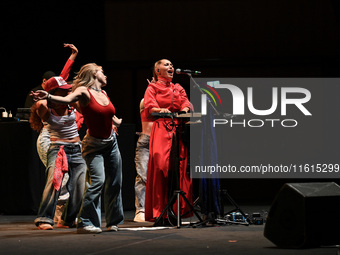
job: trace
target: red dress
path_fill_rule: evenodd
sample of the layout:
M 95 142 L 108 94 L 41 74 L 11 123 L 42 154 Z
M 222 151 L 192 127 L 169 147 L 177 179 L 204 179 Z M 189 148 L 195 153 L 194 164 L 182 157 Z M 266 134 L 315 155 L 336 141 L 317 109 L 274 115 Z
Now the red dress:
M 151 221 L 160 216 L 168 201 L 168 195 L 169 175 L 169 171 L 170 155 L 174 134 L 176 134 L 177 125 L 182 121 L 175 118 L 176 126 L 174 127 L 170 118 L 160 118 L 154 121 L 150 137 L 149 154 L 145 200 L 145 220 Z M 146 116 L 149 116 L 151 108 L 167 108 L 172 112 L 176 112 L 180 111 L 186 107 L 190 107 L 190 103 L 187 97 L 185 90 L 178 84 L 174 84 L 160 77 L 157 83 L 150 83 L 145 93 L 144 99 Z M 178 138 L 178 144 L 180 163 L 179 179 L 180 189 L 185 192 L 188 199 L 192 204 L 192 182 L 187 172 L 187 149 L 180 136 Z M 190 209 L 181 197 L 181 214 L 190 211 Z M 174 204 L 174 212 L 176 212 L 176 204 Z M 191 212 L 185 216 L 192 216 Z M 167 214 L 162 215 L 165 218 Z

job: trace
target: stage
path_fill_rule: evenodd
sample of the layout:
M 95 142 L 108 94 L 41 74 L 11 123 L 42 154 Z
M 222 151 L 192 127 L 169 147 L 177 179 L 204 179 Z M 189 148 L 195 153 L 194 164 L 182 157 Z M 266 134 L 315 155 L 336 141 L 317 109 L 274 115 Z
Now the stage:
M 105 221 L 102 219 L 102 226 L 103 232 L 100 234 L 77 234 L 75 229 L 56 229 L 49 231 L 44 231 L 38 230 L 33 223 L 35 215 L 0 215 L 0 240 L 1 254 L 11 255 L 12 254 L 47 254 L 51 255 L 56 254 L 80 254 L 84 255 L 115 254 L 224 254 L 232 255 L 237 254 L 261 254 L 265 255 L 288 254 L 316 254 L 325 255 L 330 254 L 334 255 L 340 252 L 337 248 L 331 247 L 327 247 L 308 249 L 279 249 L 263 236 L 264 225 L 252 225 L 248 226 L 238 225 L 214 225 L 205 227 L 191 228 L 193 227 L 171 228 L 156 230 L 144 230 L 152 228 L 152 224 L 148 223 L 133 223 L 134 211 L 125 211 L 125 222 L 121 226 L 119 232 L 107 232 L 105 228 Z M 269 211 L 270 205 L 241 205 L 242 209 L 246 212 L 250 213 L 256 211 Z M 133 231 L 144 226 L 143 231 Z M 196 218 L 191 218 L 192 223 L 196 221 Z M 184 223 L 191 219 L 184 219 Z

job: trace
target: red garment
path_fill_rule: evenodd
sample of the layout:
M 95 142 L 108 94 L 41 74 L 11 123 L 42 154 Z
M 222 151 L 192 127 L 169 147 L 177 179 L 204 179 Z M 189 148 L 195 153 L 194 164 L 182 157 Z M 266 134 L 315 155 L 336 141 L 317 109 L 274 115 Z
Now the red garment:
M 66 154 L 63 148 L 65 147 L 62 144 L 57 154 L 55 166 L 53 179 L 52 182 L 54 187 L 58 192 L 61 186 L 64 173 L 68 172 L 68 163 Z
M 111 135 L 112 130 L 113 126 L 113 121 L 112 119 L 115 114 L 115 109 L 109 98 L 104 92 L 109 101 L 108 105 L 104 106 L 98 103 L 91 93 L 89 89 L 88 90 L 91 97 L 88 105 L 85 107 L 80 106 L 82 114 L 83 114 L 86 125 L 87 125 L 89 134 L 93 137 L 102 139 L 107 138 Z
M 64 150 L 64 146 L 62 145 L 59 150 L 57 156 L 55 165 L 54 174 L 52 182 L 54 187 L 58 192 L 61 186 L 64 173 L 68 172 L 68 163 L 66 154 Z M 74 61 L 70 59 L 68 59 L 60 75 L 66 82 L 68 80 L 69 74 L 74 63 Z
M 63 144 L 58 151 L 55 165 L 54 174 L 52 182 L 54 187 L 58 192 L 61 186 L 64 173 L 68 172 L 68 163 L 66 154 L 64 150 L 64 148 Z M 68 59 L 60 75 L 66 82 L 68 80 L 69 74 L 74 63 L 74 61 L 70 59 Z
M 80 130 L 82 126 L 84 121 L 84 117 L 83 116 L 80 112 L 76 111 L 75 114 L 76 118 L 76 122 L 78 131 Z
M 186 107 L 190 107 L 190 103 L 188 99 L 185 91 L 182 86 L 178 84 L 174 84 L 170 82 L 165 79 L 160 78 L 156 83 L 150 83 L 145 93 L 144 100 L 145 109 L 147 117 L 149 117 L 151 108 L 166 108 L 173 112 L 177 112 L 182 110 Z
M 168 202 L 169 160 L 172 146 L 173 134 L 176 133 L 176 127 L 171 126 L 171 119 L 165 119 L 161 118 L 156 120 L 153 125 L 150 138 L 149 153 L 149 158 L 145 199 L 145 220 L 152 220 L 160 215 Z M 150 113 L 151 108 L 166 108 L 173 112 L 179 111 L 186 107 L 190 107 L 190 103 L 184 89 L 178 84 L 174 84 L 161 79 L 155 83 L 150 83 L 145 93 L 144 99 L 146 115 Z M 189 176 L 186 172 L 187 160 L 187 149 L 180 136 L 179 138 L 179 157 L 184 160 L 180 160 L 180 189 L 185 192 L 188 199 L 192 204 L 192 182 Z M 190 210 L 190 209 L 181 197 L 181 214 Z M 181 120 L 175 119 L 176 126 L 180 124 Z M 176 202 L 173 208 L 176 213 Z M 164 213 L 163 217 L 168 216 Z M 190 216 L 193 214 L 189 214 L 185 216 Z
M 70 59 L 68 59 L 60 75 L 66 82 L 69 76 L 69 74 L 74 63 L 74 61 Z

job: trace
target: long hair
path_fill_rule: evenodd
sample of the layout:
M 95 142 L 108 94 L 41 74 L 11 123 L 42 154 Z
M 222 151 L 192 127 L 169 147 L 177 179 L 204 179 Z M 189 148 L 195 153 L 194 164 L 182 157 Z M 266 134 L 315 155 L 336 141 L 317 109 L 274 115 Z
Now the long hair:
M 164 59 L 160 59 L 162 60 L 157 60 L 159 61 L 155 62 L 153 70 L 153 77 L 155 81 L 158 81 L 158 76 L 156 70 L 160 64 L 161 64 Z
M 29 122 L 32 129 L 38 132 L 40 132 L 43 127 L 43 124 L 41 118 L 38 116 L 37 111 L 37 106 L 35 102 L 31 107 L 30 110 L 31 114 L 30 115 Z
M 43 127 L 43 124 L 41 119 L 39 115 L 38 117 L 37 111 L 37 107 L 36 103 L 38 102 L 36 102 L 31 106 L 30 111 L 30 115 L 29 122 L 32 129 L 38 132 L 40 132 Z M 57 89 L 57 88 L 49 91 L 49 95 L 50 94 L 54 95 Z M 51 102 L 47 101 L 47 104 L 48 108 L 51 108 L 52 106 Z
M 95 76 L 96 72 L 100 70 L 102 67 L 94 63 L 90 63 L 81 67 L 80 71 L 79 71 L 74 79 L 74 84 L 72 88 L 72 91 L 81 86 L 89 87 L 93 85 L 95 81 Z

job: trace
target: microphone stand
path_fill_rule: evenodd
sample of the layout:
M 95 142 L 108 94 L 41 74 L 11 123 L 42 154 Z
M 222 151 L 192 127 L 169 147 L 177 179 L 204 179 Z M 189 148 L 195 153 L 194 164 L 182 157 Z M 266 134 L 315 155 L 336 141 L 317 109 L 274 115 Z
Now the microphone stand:
M 211 98 L 207 98 L 207 100 L 210 106 L 214 111 L 216 115 L 221 115 L 226 118 L 229 119 L 231 119 L 235 117 L 233 114 L 225 113 L 221 113 L 215 108 L 210 99 Z M 193 83 L 193 87 L 199 90 L 201 94 L 205 94 L 204 93 L 201 89 L 200 87 L 190 73 L 186 73 L 190 78 Z
M 199 226 L 204 224 L 211 220 L 215 221 L 216 223 L 233 224 L 238 224 L 242 225 L 249 226 L 249 220 L 247 216 L 236 203 L 229 194 L 227 190 L 223 189 L 224 190 L 220 190 L 220 195 L 222 192 L 222 195 L 228 199 L 235 208 L 235 209 L 231 210 L 226 213 L 224 213 L 224 207 L 223 203 L 222 206 L 221 210 L 224 217 L 223 218 L 213 219 L 209 218 L 209 216 L 207 220 L 198 222 L 193 225 L 195 226 Z M 227 215 L 234 212 L 236 212 L 239 211 L 244 218 L 244 222 L 240 222 L 229 220 L 227 219 Z M 216 115 L 221 115 L 226 118 L 232 119 L 232 118 L 236 117 L 235 115 L 227 113 L 223 113 L 221 114 L 214 106 L 209 98 L 207 98 L 207 102 L 208 101 L 210 106 L 214 111 Z M 187 74 L 193 82 L 194 83 L 193 87 L 198 89 L 201 93 L 202 94 L 204 94 L 200 87 L 190 73 L 187 73 Z M 223 201 L 223 196 L 222 199 Z
M 187 74 L 190 78 L 193 83 L 193 87 L 199 90 L 201 94 L 205 94 L 204 93 L 201 89 L 200 87 L 190 73 L 187 73 Z M 216 115 L 220 115 L 219 111 L 216 109 L 209 98 L 207 98 L 207 100 L 209 104 L 214 111 Z

